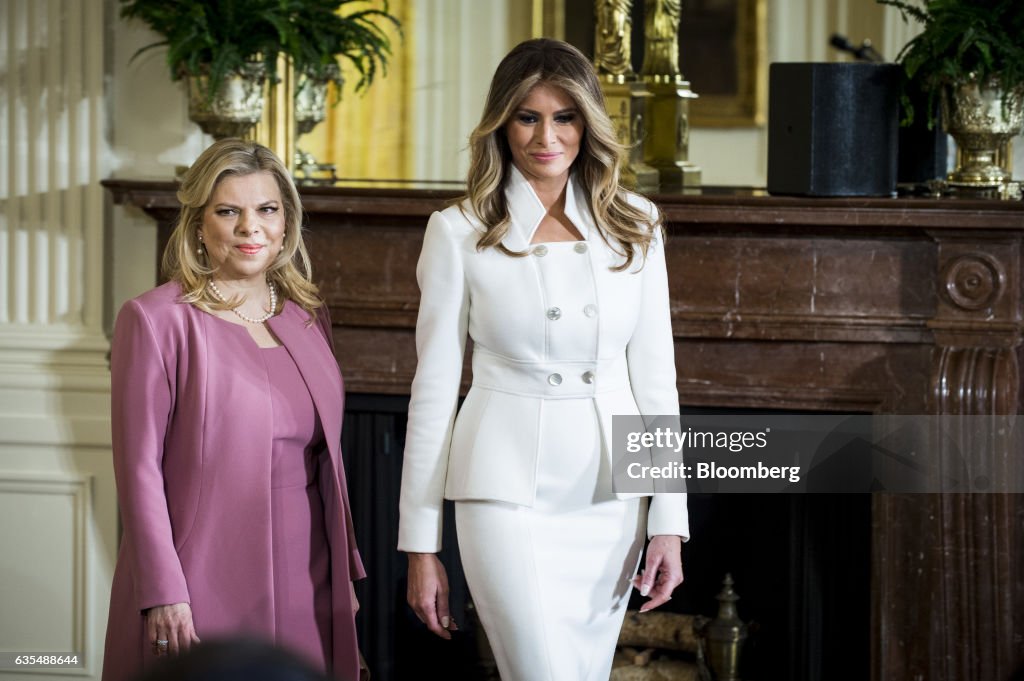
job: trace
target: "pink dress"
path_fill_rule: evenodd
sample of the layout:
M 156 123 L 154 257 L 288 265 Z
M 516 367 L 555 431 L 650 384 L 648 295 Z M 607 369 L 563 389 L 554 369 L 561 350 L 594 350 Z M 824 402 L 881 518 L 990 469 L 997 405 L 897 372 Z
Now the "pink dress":
M 331 603 L 330 566 L 323 505 L 318 488 L 318 463 L 315 453 L 323 448 L 323 431 L 308 389 L 287 349 L 280 347 L 264 349 L 261 354 L 265 361 L 272 402 L 273 440 L 271 467 L 272 570 L 275 595 L 275 643 L 301 654 L 325 671 L 331 667 Z

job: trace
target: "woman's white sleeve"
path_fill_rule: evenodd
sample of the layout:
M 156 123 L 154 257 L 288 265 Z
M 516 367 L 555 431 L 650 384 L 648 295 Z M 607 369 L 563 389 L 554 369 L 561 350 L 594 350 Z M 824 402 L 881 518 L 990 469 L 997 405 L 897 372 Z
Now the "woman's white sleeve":
M 460 245 L 453 235 L 451 227 L 441 213 L 434 212 L 428 223 L 416 272 L 421 295 L 416 328 L 417 367 L 411 391 L 399 508 L 400 512 L 398 550 L 409 552 L 438 552 L 441 547 L 443 497 L 453 425 L 456 412 L 468 326 L 469 302 Z
M 642 271 L 642 294 L 638 324 L 627 346 L 627 359 L 630 379 L 635 401 L 644 416 L 679 415 L 679 400 L 676 382 L 675 356 L 665 252 L 663 239 L 659 229 L 651 243 Z M 648 537 L 663 534 L 683 536 L 684 540 L 690 535 L 685 493 L 658 492 L 652 496 L 648 514 Z

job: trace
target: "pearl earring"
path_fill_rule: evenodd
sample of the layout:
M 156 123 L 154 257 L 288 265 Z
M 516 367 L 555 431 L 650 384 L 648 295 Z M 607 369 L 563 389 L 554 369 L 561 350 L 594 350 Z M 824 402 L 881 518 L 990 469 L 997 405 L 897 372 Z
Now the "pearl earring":
M 199 242 L 197 246 L 196 252 L 199 256 L 203 254 L 203 240 L 201 234 L 197 234 L 198 242 Z

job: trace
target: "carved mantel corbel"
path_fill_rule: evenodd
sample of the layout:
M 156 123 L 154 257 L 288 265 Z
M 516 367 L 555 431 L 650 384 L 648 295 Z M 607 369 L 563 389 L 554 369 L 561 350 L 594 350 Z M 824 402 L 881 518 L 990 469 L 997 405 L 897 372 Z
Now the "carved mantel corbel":
M 893 528 L 874 547 L 887 558 L 876 565 L 876 625 L 880 634 L 877 640 L 875 680 L 910 678 L 981 681 L 1008 677 L 1019 655 L 1019 639 L 1004 634 L 1019 630 L 1020 590 L 1009 586 L 1017 583 L 1020 542 L 1014 530 L 1022 517 L 1018 495 L 990 493 L 947 493 L 943 494 L 881 495 L 874 500 L 874 525 Z M 927 324 L 934 336 L 928 409 L 932 414 L 969 417 L 1009 415 L 1021 413 L 1019 355 L 1024 327 L 1021 284 L 1022 239 L 1019 233 L 966 229 L 927 231 L 936 244 L 934 314 Z M 1002 462 L 1013 475 L 1020 452 L 1009 451 L 997 428 L 989 432 L 965 429 L 972 437 L 955 442 L 943 440 L 942 451 L 930 453 L 944 463 L 956 461 L 969 467 L 982 458 Z M 913 612 L 895 605 L 895 584 L 903 585 L 898 597 L 916 605 Z M 942 617 L 944 626 L 926 627 L 923 622 Z M 910 645 L 915 632 L 924 632 Z
M 928 323 L 935 340 L 930 389 L 930 412 L 937 414 L 982 415 L 987 414 L 1015 414 L 1021 412 L 1019 351 L 1024 333 L 1024 315 L 1022 311 L 1022 291 L 1011 283 L 1020 281 L 1022 244 L 1020 235 L 1005 235 L 967 231 L 943 231 L 930 233 L 937 245 L 936 307 L 934 316 Z

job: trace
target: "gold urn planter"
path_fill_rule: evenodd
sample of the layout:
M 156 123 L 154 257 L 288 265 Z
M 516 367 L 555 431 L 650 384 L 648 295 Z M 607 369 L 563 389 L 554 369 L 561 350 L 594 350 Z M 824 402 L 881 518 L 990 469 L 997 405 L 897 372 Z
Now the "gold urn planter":
M 960 162 L 957 168 L 947 175 L 950 185 L 977 188 L 998 187 L 1010 181 L 1010 173 L 999 165 L 998 152 L 1007 142 L 1020 133 L 1024 124 L 1024 87 L 1005 95 L 996 80 L 982 84 L 972 81 L 944 87 L 941 102 L 945 130 L 955 139 L 960 153 Z
M 222 83 L 213 97 L 209 97 L 209 78 L 205 75 L 188 77 L 189 117 L 206 133 L 218 139 L 229 137 L 242 137 L 262 118 L 264 103 L 264 86 L 267 72 L 261 63 L 253 63 L 244 69 L 243 73 L 233 73 Z

